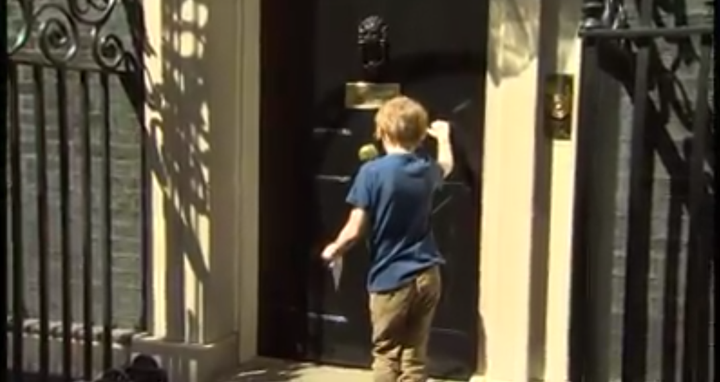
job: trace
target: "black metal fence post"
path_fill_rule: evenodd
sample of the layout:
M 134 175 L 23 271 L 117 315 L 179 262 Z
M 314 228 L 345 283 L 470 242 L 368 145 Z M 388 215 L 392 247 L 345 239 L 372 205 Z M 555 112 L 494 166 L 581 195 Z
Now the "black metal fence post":
M 1 162 L 7 169 L 8 199 L 6 221 L 9 225 L 8 238 L 4 241 L 10 303 L 6 312 L 10 356 L 6 362 L 6 377 L 15 382 L 93 381 L 106 382 L 167 382 L 167 376 L 156 360 L 144 355 L 129 357 L 129 345 L 136 333 L 145 329 L 146 307 L 136 308 L 137 316 L 126 312 L 125 323 L 119 323 L 117 306 L 128 303 L 118 298 L 117 288 L 138 289 L 137 285 L 121 285 L 117 271 L 129 272 L 116 266 L 119 253 L 117 227 L 137 226 L 136 241 L 145 241 L 148 217 L 143 212 L 147 207 L 147 191 L 139 188 L 124 198 L 141 210 L 139 221 L 121 221 L 123 211 L 117 208 L 117 190 L 130 181 L 146 186 L 143 127 L 144 88 L 140 86 L 126 87 L 129 77 L 135 85 L 143 83 L 140 47 L 144 44 L 142 18 L 136 17 L 141 8 L 140 0 L 81 1 L 77 0 L 8 0 L 3 5 L 8 21 L 6 130 L 8 155 Z M 126 147 L 133 139 L 124 137 L 139 137 L 135 141 L 138 160 L 123 163 L 137 165 L 129 172 L 118 174 L 118 151 Z M 135 253 L 139 264 L 148 265 L 148 244 L 140 242 Z M 136 302 L 145 303 L 147 290 L 138 290 Z M 143 279 L 136 282 L 146 289 L 150 283 Z M 147 277 L 145 268 L 134 273 Z M 129 175 L 137 179 L 123 179 Z
M 610 371 L 611 377 L 627 381 L 656 380 L 697 382 L 714 380 L 712 330 L 714 326 L 713 250 L 715 191 L 714 123 L 713 66 L 714 17 L 705 18 L 685 8 L 689 2 L 668 2 L 656 0 L 639 0 L 632 3 L 615 0 L 584 0 L 579 33 L 583 40 L 583 78 L 580 98 L 575 216 L 572 346 L 572 378 L 594 380 L 591 364 L 599 362 L 600 357 L 614 357 L 617 370 Z M 600 74 L 614 79 L 625 92 L 627 109 L 625 120 L 606 123 L 628 123 L 627 149 L 629 156 L 627 166 L 618 177 L 627 176 L 627 196 L 616 190 L 622 208 L 612 212 L 626 220 L 616 222 L 616 234 L 622 244 L 611 254 L 620 265 L 612 269 L 616 284 L 613 300 L 617 301 L 614 330 L 621 333 L 615 339 L 619 352 L 603 348 L 604 354 L 596 354 L 590 334 L 596 324 L 592 306 L 597 288 L 588 285 L 596 269 L 591 268 L 588 230 L 592 230 L 587 184 L 592 184 L 594 175 L 588 173 L 588 154 L 595 146 L 582 140 L 583 131 L 603 131 L 602 107 L 620 107 L 620 101 L 593 99 L 593 80 Z M 654 194 L 658 166 L 670 173 L 671 195 Z M 659 237 L 658 225 L 664 218 L 669 229 L 679 230 L 686 226 L 686 235 L 666 233 Z M 714 1 L 708 1 L 708 7 L 714 14 Z M 638 6 L 631 18 L 627 9 Z M 665 241 L 667 245 L 662 250 L 656 243 Z M 660 211 L 668 203 L 671 212 Z M 658 263 L 665 267 L 659 277 Z M 659 360 L 651 362 L 651 351 Z M 686 91 L 684 86 L 693 86 L 694 90 Z M 686 73 L 677 74 L 684 66 Z M 665 284 L 658 288 L 658 279 Z M 681 140 L 682 133 L 689 137 Z

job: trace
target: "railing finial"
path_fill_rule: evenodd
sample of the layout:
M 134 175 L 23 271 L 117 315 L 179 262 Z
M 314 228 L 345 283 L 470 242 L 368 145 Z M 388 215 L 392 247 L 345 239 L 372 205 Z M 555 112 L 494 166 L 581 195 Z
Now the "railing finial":
M 585 0 L 582 7 L 582 19 L 580 27 L 581 30 L 588 30 L 603 27 L 603 15 L 605 8 L 605 3 L 601 0 Z

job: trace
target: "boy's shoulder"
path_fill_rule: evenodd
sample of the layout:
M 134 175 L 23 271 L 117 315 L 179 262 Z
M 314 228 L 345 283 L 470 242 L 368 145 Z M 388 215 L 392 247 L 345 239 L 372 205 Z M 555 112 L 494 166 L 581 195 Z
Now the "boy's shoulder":
M 366 162 L 361 165 L 358 171 L 359 174 L 368 175 L 375 173 L 384 169 L 388 167 L 387 156 L 381 156 L 374 159 L 370 160 Z
M 406 155 L 385 155 L 364 163 L 359 169 L 358 175 L 366 179 L 371 178 L 375 179 L 382 178 L 386 176 L 396 176 L 398 170 L 403 170 L 412 173 L 425 173 L 427 170 L 429 175 L 433 172 L 428 170 L 437 165 L 431 157 L 415 154 L 408 154 Z
M 401 167 L 409 165 L 428 165 L 432 164 L 434 160 L 428 156 L 415 153 L 410 154 L 394 154 L 381 156 L 366 162 L 361 166 L 360 171 L 373 171 L 398 167 Z

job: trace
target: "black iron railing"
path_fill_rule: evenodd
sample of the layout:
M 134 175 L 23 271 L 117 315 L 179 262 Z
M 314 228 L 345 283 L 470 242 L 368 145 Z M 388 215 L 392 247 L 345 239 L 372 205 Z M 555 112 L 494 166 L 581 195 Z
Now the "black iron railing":
M 715 197 L 714 114 L 713 78 L 714 1 L 708 2 L 706 9 L 688 9 L 689 1 L 639 0 L 631 4 L 618 0 L 586 0 L 579 33 L 583 40 L 583 62 L 578 141 L 579 145 L 575 213 L 575 263 L 572 342 L 572 380 L 673 381 L 714 381 L 714 281 L 714 216 Z M 602 198 L 617 207 L 604 218 L 614 220 L 614 231 L 604 237 L 616 242 L 615 247 L 602 252 L 596 234 L 602 212 L 592 205 Z M 608 163 L 597 164 L 599 156 L 594 151 L 602 140 L 610 140 L 619 153 L 608 162 L 622 161 L 622 152 L 627 151 L 628 161 L 609 177 L 591 171 L 613 167 Z M 621 100 L 596 94 L 608 88 L 608 79 L 615 80 Z M 601 179 L 616 181 L 625 186 L 608 189 Z M 616 111 L 617 119 L 608 121 L 605 116 Z M 634 18 L 628 14 L 631 6 L 636 8 Z M 598 189 L 611 196 L 598 195 Z M 599 340 L 598 332 L 608 334 Z
M 11 381 L 90 381 L 100 374 L 99 381 L 162 381 L 162 371 L 152 359 L 142 356 L 131 359 L 128 348 L 135 334 L 145 330 L 147 281 L 147 202 L 142 105 L 144 96 L 139 55 L 136 50 L 141 22 L 139 1 L 104 0 L 100 1 L 54 0 L 41 2 L 18 0 L 7 2 L 8 33 L 7 100 L 7 156 L 1 159 L 8 175 L 7 242 L 3 244 L 7 255 L 10 305 L 7 314 L 7 329 L 9 336 L 7 374 Z

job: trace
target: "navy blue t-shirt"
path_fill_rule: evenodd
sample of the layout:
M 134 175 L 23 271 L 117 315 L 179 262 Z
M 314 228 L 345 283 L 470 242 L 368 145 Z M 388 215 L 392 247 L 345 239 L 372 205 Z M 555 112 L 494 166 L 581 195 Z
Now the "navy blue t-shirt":
M 369 250 L 371 258 L 371 267 L 368 277 L 368 291 L 373 292 L 382 292 L 394 290 L 409 282 L 421 271 L 435 265 L 445 263 L 433 238 L 430 224 L 432 209 L 433 194 L 443 182 L 443 175 L 440 167 L 433 159 L 424 157 L 414 153 L 389 154 L 364 164 L 360 169 L 346 199 L 351 205 L 364 209 L 369 215 L 370 228 L 369 241 Z

